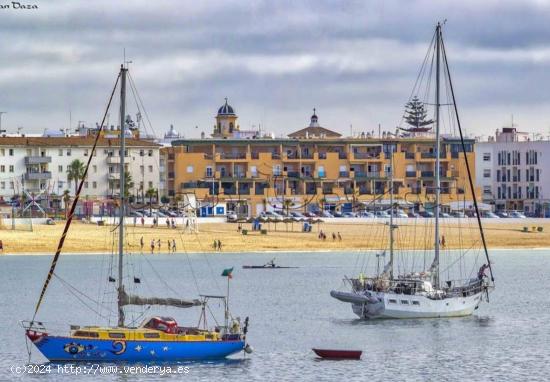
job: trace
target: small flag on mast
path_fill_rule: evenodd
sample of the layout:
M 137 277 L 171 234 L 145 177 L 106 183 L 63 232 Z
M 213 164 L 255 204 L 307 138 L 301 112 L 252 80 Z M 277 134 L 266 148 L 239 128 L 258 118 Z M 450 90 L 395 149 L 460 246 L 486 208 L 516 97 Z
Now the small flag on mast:
M 233 267 L 225 269 L 224 269 L 221 275 L 222 276 L 230 278 L 232 278 Z

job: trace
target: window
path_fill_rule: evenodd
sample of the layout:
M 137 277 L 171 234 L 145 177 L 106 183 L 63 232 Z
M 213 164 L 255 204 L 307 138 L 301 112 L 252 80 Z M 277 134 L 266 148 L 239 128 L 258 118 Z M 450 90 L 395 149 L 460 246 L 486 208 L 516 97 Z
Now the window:
M 0 154 L 1 156 L 5 156 L 5 149 L 1 148 L 3 149 L 0 149 Z
M 151 181 L 148 182 L 148 187 L 151 188 L 153 188 L 153 182 Z
M 87 188 L 88 188 L 88 181 L 84 182 L 84 187 Z
M 126 338 L 125 333 L 114 332 L 110 332 L 109 334 L 109 338 Z
M 63 149 L 59 149 L 58 154 L 59 156 L 63 156 Z
M 251 166 L 250 168 L 252 177 L 256 177 L 257 175 L 257 167 L 255 166 Z
M 139 155 L 142 157 L 146 154 L 145 153 L 143 149 L 140 149 Z
M 63 166 L 61 165 L 58 166 L 58 171 L 61 172 L 63 172 Z
M 14 154 L 14 149 L 9 149 L 9 156 L 13 156 Z
M 483 161 L 490 161 L 491 159 L 491 153 L 483 153 Z
M 3 172 L 1 173 L 5 172 L 5 165 L 0 165 L 0 172 Z
M 75 331 L 73 335 L 76 337 L 83 337 L 98 338 L 99 336 L 100 335 L 96 332 L 80 331 Z
M 160 337 L 159 333 L 144 333 L 143 336 L 145 338 L 160 338 Z
M 67 154 L 66 152 L 67 156 L 71 156 L 71 149 L 67 149 Z
M 389 299 L 388 302 L 391 303 L 397 303 L 397 300 L 393 299 Z
M 95 181 L 91 183 L 93 184 L 92 185 L 93 189 L 96 189 L 97 187 L 97 182 Z
M 319 178 L 323 178 L 327 175 L 325 175 L 325 171 L 324 166 L 318 166 L 318 176 Z
M 96 173 L 97 173 L 97 165 L 93 165 L 93 172 Z
M 84 152 L 84 156 L 88 156 L 88 149 L 85 149 Z
M 10 181 L 10 189 L 14 189 L 14 182 L 12 181 Z
M 206 177 L 211 177 L 213 176 L 213 172 L 212 167 L 208 166 L 207 168 L 206 166 Z
M 484 169 L 483 173 L 483 177 L 486 178 L 490 178 L 491 176 L 491 169 Z
M 58 181 L 58 188 L 63 188 L 64 184 L 64 181 Z
M 148 150 L 148 156 L 151 157 L 153 156 L 153 150 Z
M 148 166 L 149 172 L 150 173 L 154 172 L 153 171 L 153 166 L 151 165 Z
M 9 172 L 12 173 L 14 172 L 14 167 L 15 166 L 11 165 L 9 167 Z
M 403 304 L 408 305 L 409 303 L 409 301 L 407 300 L 401 300 L 401 304 Z
M 190 165 L 191 166 L 187 166 L 187 173 L 193 173 L 194 171 L 194 167 Z
M 6 185 L 4 181 L 0 182 L 0 189 L 4 190 L 5 189 L 5 185 Z
M 281 169 L 281 165 L 274 165 L 273 168 L 273 175 L 278 176 L 280 176 L 282 174 Z
M 412 305 L 420 305 L 420 302 L 418 301 L 413 300 L 412 303 Z
M 492 194 L 492 190 L 491 186 L 484 186 L 483 191 L 484 194 L 486 195 L 490 195 Z
M 140 167 L 140 172 L 143 176 L 144 172 L 144 167 L 142 164 Z

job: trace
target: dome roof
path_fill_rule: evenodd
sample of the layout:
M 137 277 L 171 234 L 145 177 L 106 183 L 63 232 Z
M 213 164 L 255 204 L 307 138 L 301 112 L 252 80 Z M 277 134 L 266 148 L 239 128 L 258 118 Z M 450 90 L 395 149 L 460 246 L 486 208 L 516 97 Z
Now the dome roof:
M 235 115 L 235 113 L 233 107 L 228 104 L 227 99 L 226 97 L 225 100 L 225 104 L 221 106 L 218 110 L 218 115 Z

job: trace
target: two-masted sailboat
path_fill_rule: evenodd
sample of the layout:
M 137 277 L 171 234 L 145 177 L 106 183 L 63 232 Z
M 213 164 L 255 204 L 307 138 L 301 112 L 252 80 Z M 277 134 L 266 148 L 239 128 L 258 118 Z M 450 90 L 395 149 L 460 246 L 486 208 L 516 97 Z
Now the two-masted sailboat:
M 441 24 L 438 23 L 429 50 L 433 51 L 432 64 L 435 60 L 435 157 L 433 219 L 434 232 L 433 243 L 433 260 L 427 269 L 420 269 L 403 272 L 404 266 L 399 274 L 395 271 L 398 258 L 395 246 L 394 231 L 398 228 L 394 221 L 393 178 L 390 182 L 389 191 L 391 202 L 389 225 L 389 261 L 384 267 L 383 271 L 371 276 L 365 276 L 361 273 L 358 278 L 345 278 L 345 284 L 351 286 L 351 291 L 332 290 L 330 296 L 347 303 L 351 303 L 353 312 L 358 316 L 365 319 L 384 318 L 427 318 L 454 317 L 471 315 L 494 285 L 494 279 L 486 244 L 472 177 L 471 165 L 468 161 L 463 133 L 461 128 L 442 35 Z M 441 212 L 440 208 L 441 176 L 440 163 L 441 153 L 440 112 L 440 75 L 442 71 L 446 74 L 447 88 L 450 92 L 450 99 L 458 128 L 466 168 L 482 246 L 486 261 L 480 268 L 474 267 L 469 278 L 442 281 L 444 273 L 441 268 L 442 241 L 440 232 Z M 378 260 L 386 255 L 385 251 L 377 254 Z M 432 225 L 432 219 L 424 219 L 428 225 Z M 391 175 L 395 171 L 391 164 Z M 489 276 L 484 273 L 489 270 Z
M 33 319 L 23 323 L 28 338 L 49 361 L 82 361 L 91 362 L 106 361 L 110 362 L 127 361 L 158 362 L 192 360 L 219 359 L 241 351 L 252 351 L 245 342 L 248 323 L 248 317 L 241 326 L 240 320 L 231 318 L 227 303 L 227 296 L 203 296 L 199 299 L 187 300 L 175 298 L 144 297 L 128 293 L 124 286 L 125 226 L 126 193 L 125 189 L 125 120 L 127 67 L 122 66 L 113 90 L 102 122 L 97 132 L 94 145 L 88 159 L 84 175 L 80 182 L 61 238 L 36 306 Z M 120 192 L 118 238 L 118 278 L 109 277 L 109 282 L 116 282 L 116 288 L 118 311 L 118 323 L 115 327 L 91 326 L 71 326 L 68 334 L 59 335 L 49 332 L 42 322 L 37 321 L 37 315 L 50 281 L 55 276 L 55 269 L 78 202 L 81 190 L 99 138 L 118 83 L 120 83 L 120 118 L 121 124 L 119 141 L 120 145 Z M 125 317 L 125 307 L 129 305 L 152 306 L 157 305 L 181 308 L 202 307 L 201 318 L 204 326 L 179 326 L 174 318 L 159 316 L 147 318 L 138 326 L 128 326 Z M 209 299 L 221 299 L 225 310 L 225 323 L 212 329 L 206 327 L 206 305 Z

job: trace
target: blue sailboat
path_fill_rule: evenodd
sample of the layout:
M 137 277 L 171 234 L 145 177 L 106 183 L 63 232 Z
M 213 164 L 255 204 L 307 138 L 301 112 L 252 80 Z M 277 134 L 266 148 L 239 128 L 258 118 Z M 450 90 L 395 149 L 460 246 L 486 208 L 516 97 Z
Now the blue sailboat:
M 118 84 L 120 81 L 120 120 L 125 121 L 126 88 L 127 68 L 122 65 L 110 98 L 101 125 L 98 129 L 94 144 L 70 210 L 66 224 L 36 306 L 32 320 L 23 322 L 26 336 L 49 361 L 122 362 L 161 362 L 220 359 L 242 351 L 251 352 L 251 347 L 246 344 L 246 337 L 248 326 L 248 316 L 242 324 L 239 319 L 231 319 L 227 296 L 200 295 L 200 299 L 187 300 L 174 298 L 146 297 L 127 293 L 124 287 L 123 269 L 125 226 L 124 221 L 126 205 L 125 194 L 125 174 L 124 155 L 120 154 L 120 193 L 118 237 L 118 281 L 110 277 L 109 281 L 117 282 L 118 325 L 114 326 L 71 326 L 68 334 L 55 334 L 50 332 L 42 322 L 35 320 L 46 291 L 54 273 L 67 233 L 72 221 L 82 188 Z M 129 305 L 146 306 L 160 305 L 181 308 L 201 307 L 201 320 L 203 327 L 192 327 L 180 326 L 173 317 L 156 316 L 145 319 L 138 327 L 126 326 L 124 308 Z M 206 326 L 206 307 L 210 299 L 222 300 L 225 312 L 225 323 L 210 330 Z M 125 131 L 122 127 L 119 140 L 121 153 L 125 152 Z M 230 278 L 232 268 L 221 274 Z

